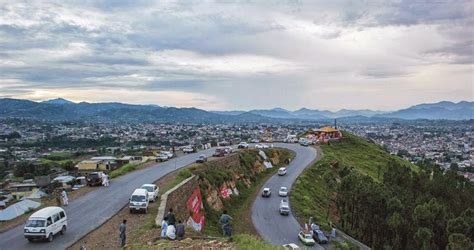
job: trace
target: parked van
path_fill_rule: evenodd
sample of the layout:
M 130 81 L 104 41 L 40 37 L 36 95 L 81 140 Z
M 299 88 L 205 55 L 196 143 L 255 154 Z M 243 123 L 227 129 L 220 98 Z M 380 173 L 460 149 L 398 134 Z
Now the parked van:
M 38 239 L 47 240 L 50 242 L 52 241 L 54 236 L 58 233 L 63 234 L 66 232 L 67 224 L 67 217 L 65 211 L 60 207 L 46 207 L 32 214 L 27 221 L 24 228 L 24 237 L 30 241 Z
M 135 211 L 142 211 L 147 214 L 147 211 L 149 203 L 149 198 L 147 190 L 140 188 L 139 189 L 135 189 L 131 196 L 129 204 L 130 213 L 132 213 Z

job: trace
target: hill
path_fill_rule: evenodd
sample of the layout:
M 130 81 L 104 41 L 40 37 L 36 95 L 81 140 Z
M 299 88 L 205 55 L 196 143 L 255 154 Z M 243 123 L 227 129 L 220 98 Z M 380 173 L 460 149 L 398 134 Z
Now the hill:
M 474 119 L 474 102 L 463 101 L 456 103 L 444 101 L 442 102 L 427 104 L 421 104 L 397 111 L 389 113 L 377 115 L 378 117 L 406 119 L 410 120 L 417 119 L 425 119 L 436 120 L 440 119 L 455 120 L 465 120 Z
M 105 122 L 177 122 L 200 123 L 243 122 L 277 122 L 274 118 L 260 116 L 256 114 L 246 113 L 235 115 L 218 114 L 195 108 L 160 107 L 155 105 L 137 105 L 118 103 L 86 103 L 88 102 L 75 103 L 62 99 L 56 99 L 43 102 L 35 102 L 27 100 L 5 98 L 0 100 L 0 118 L 17 118 L 36 119 L 52 121 L 82 121 Z
M 324 228 L 332 225 L 375 249 L 444 249 L 448 246 L 463 246 L 458 249 L 468 249 L 473 246 L 469 238 L 474 229 L 474 223 L 459 225 L 459 221 L 474 221 L 474 185 L 467 179 L 453 171 L 444 171 L 437 166 L 428 162 L 419 162 L 416 166 L 386 152 L 378 146 L 366 140 L 345 132 L 342 141 L 320 146 L 324 156 L 321 160 L 304 171 L 297 180 L 290 195 L 293 211 L 302 222 L 311 217 Z

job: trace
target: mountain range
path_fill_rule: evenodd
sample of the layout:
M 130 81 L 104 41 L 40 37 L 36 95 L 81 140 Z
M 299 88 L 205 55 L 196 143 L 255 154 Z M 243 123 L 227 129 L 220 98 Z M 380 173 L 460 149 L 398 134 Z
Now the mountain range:
M 463 120 L 474 119 L 474 102 L 463 101 L 456 103 L 446 101 L 435 103 L 418 105 L 392 112 L 365 110 L 354 110 L 344 109 L 334 112 L 326 110 L 320 110 L 304 108 L 295 111 L 291 111 L 281 108 L 252 110 L 248 111 L 207 111 L 195 108 L 162 107 L 157 105 L 137 105 L 114 102 L 110 103 L 91 103 L 85 102 L 75 103 L 61 98 L 40 102 L 19 99 L 3 98 L 0 102 L 0 118 L 19 118 L 38 119 L 56 121 L 91 121 L 114 122 L 184 122 L 197 123 L 244 122 L 265 122 L 319 120 L 346 119 L 405 119 L 409 120 L 420 119 L 436 120 L 440 119 L 455 120 Z

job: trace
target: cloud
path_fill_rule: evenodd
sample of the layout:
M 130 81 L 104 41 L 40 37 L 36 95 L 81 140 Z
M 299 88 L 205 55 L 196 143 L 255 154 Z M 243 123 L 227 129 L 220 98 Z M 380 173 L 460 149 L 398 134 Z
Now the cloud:
M 400 98 L 407 98 L 409 104 L 417 103 L 416 97 L 427 101 L 473 99 L 466 88 L 473 84 L 472 71 L 467 70 L 473 63 L 473 39 L 469 34 L 474 33 L 473 2 L 468 0 L 436 1 L 407 0 L 395 1 L 370 0 L 360 1 L 271 1 L 254 2 L 220 1 L 121 1 L 102 0 L 98 1 L 44 1 L 38 2 L 20 1 L 6 2 L 0 5 L 0 96 L 5 96 L 37 99 L 61 96 L 77 100 L 110 101 L 120 95 L 122 101 L 136 103 L 147 101 L 162 105 L 207 107 L 255 108 L 281 106 L 294 109 L 303 106 L 335 109 L 351 107 L 395 109 L 401 105 Z M 383 96 L 384 108 L 374 101 L 368 100 L 369 96 Z M 418 87 L 422 85 L 426 93 L 436 93 L 432 98 Z M 456 73 L 456 83 L 448 80 Z

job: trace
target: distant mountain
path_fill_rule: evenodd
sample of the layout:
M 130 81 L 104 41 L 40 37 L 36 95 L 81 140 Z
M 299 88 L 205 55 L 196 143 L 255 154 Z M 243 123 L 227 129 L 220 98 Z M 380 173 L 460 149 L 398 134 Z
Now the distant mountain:
M 265 110 L 252 110 L 248 112 L 250 113 L 266 117 L 284 119 L 297 119 L 297 117 L 292 114 L 293 113 L 289 111 L 281 108 L 273 108 L 275 109 Z
M 44 103 L 57 105 L 72 104 L 74 103 L 70 101 L 62 98 L 55 98 L 57 99 L 53 99 L 41 102 Z
M 266 122 L 273 121 L 272 118 L 264 117 L 258 115 L 245 113 L 233 116 L 229 115 L 222 115 L 195 108 L 179 108 L 169 107 L 165 108 L 154 105 L 135 105 L 119 103 L 90 103 L 84 102 L 76 103 L 59 100 L 55 100 L 52 102 L 36 102 L 24 100 L 6 98 L 0 100 L 0 118 L 24 118 L 57 121 L 85 121 L 108 122 L 172 122 L 205 123 L 230 122 Z
M 408 119 L 406 120 L 422 119 L 437 120 L 441 119 L 452 120 L 463 120 L 474 119 L 474 102 L 461 101 L 457 103 L 445 101 L 427 104 L 421 104 L 397 111 L 379 115 L 377 117 L 391 118 Z

